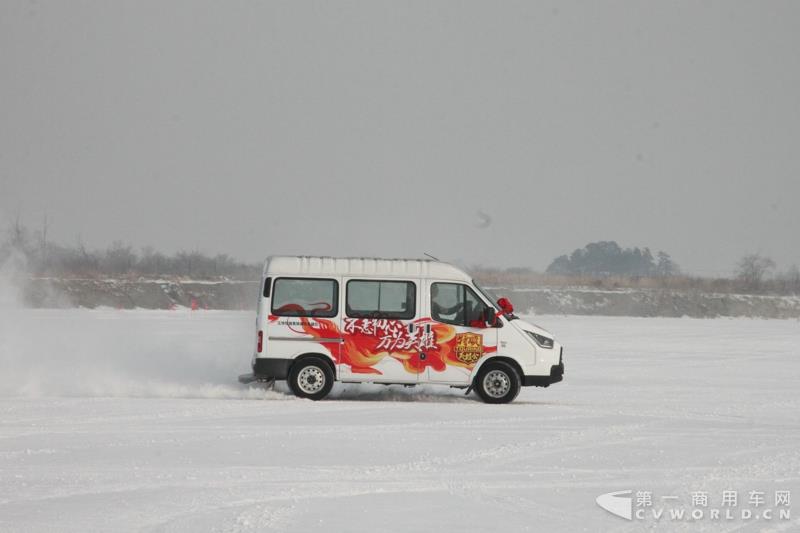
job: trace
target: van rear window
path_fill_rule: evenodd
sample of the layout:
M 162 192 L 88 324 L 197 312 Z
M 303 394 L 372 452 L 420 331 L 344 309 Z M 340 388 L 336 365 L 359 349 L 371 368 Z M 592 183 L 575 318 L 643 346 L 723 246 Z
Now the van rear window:
M 335 317 L 338 313 L 338 281 L 331 279 L 299 278 L 277 278 L 273 285 L 271 305 L 273 315 L 281 316 Z
M 347 282 L 347 293 L 346 312 L 348 317 L 359 318 L 380 318 L 406 320 L 414 318 L 416 311 L 416 287 L 413 282 L 399 281 L 392 281 L 352 280 Z

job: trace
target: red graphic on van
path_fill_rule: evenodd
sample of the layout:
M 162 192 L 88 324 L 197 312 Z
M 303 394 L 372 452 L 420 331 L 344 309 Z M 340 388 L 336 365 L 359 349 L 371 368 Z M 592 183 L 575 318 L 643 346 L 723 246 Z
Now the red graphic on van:
M 444 371 L 448 365 L 462 367 L 472 369 L 483 354 L 496 352 L 497 346 L 483 346 L 482 335 L 471 333 L 457 335 L 454 327 L 425 318 L 406 323 L 398 320 L 365 318 L 344 318 L 343 332 L 332 320 L 307 317 L 288 318 L 283 316 L 292 332 L 310 335 L 326 348 L 336 362 L 350 366 L 353 373 L 383 374 L 373 366 L 388 356 L 400 362 L 408 372 L 419 374 L 429 367 L 436 371 Z M 274 323 L 279 317 L 270 314 L 269 321 Z M 424 359 L 418 358 L 421 351 L 428 356 Z
M 434 349 L 436 345 L 433 333 L 430 328 L 426 329 L 414 323 L 407 325 L 397 320 L 385 319 L 376 319 L 344 318 L 344 333 L 353 336 L 377 337 L 379 341 L 375 349 L 391 352 L 415 350 L 419 351 Z

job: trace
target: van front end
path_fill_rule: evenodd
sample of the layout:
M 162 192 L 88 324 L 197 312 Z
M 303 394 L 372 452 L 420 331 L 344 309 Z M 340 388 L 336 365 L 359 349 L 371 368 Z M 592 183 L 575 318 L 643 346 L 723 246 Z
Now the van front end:
M 519 354 L 517 358 L 523 371 L 522 380 L 522 386 L 530 386 L 545 387 L 563 380 L 564 370 L 563 345 L 554 339 L 552 334 L 540 327 L 520 319 L 515 319 L 509 322 L 510 328 L 505 328 L 509 337 L 514 337 L 515 350 Z
M 536 365 L 536 370 L 549 366 L 549 372 L 543 375 L 531 374 L 526 373 L 522 378 L 522 386 L 528 386 L 547 387 L 552 384 L 562 381 L 564 374 L 563 347 L 560 343 L 556 342 L 550 352 L 543 358 L 545 361 L 543 365 Z M 543 351 L 538 349 L 537 355 Z

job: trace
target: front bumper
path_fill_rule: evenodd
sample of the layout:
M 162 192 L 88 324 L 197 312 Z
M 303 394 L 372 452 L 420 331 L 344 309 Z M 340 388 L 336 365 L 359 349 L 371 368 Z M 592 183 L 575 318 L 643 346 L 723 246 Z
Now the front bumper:
M 523 386 L 530 386 L 547 387 L 552 384 L 562 381 L 564 373 L 563 352 L 563 346 L 561 349 L 559 360 L 559 364 L 551 366 L 550 373 L 549 375 L 531 376 L 523 376 L 522 383 Z

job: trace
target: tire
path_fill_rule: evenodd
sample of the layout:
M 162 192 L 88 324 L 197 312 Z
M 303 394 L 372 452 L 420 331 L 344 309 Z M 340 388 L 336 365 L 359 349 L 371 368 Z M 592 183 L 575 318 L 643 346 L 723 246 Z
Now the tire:
M 514 400 L 521 390 L 521 380 L 519 374 L 514 367 L 507 363 L 500 361 L 486 363 L 482 366 L 478 374 L 474 387 L 478 394 L 485 403 L 496 404 L 508 403 Z
M 294 363 L 291 368 L 287 381 L 290 388 L 296 396 L 313 400 L 320 400 L 327 396 L 332 388 L 335 378 L 334 374 L 328 363 L 324 360 L 318 357 L 308 357 Z

